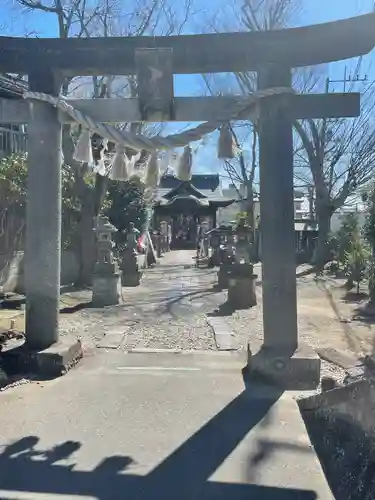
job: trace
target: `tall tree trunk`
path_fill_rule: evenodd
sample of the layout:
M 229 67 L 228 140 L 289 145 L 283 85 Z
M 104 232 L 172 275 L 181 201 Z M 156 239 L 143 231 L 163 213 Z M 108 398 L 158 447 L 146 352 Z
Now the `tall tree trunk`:
M 94 188 L 85 183 L 84 176 L 87 171 L 87 165 L 82 165 L 74 160 L 74 144 L 71 136 L 69 127 L 65 126 L 63 130 L 64 134 L 63 146 L 65 161 L 74 169 L 75 175 L 75 183 L 76 197 L 81 201 L 81 215 L 77 230 L 75 241 L 75 247 L 79 268 L 78 276 L 75 285 L 79 287 L 90 286 L 92 282 L 92 275 L 96 257 L 96 238 L 94 230 L 96 223 L 96 219 L 99 214 L 103 204 L 107 190 L 108 182 L 108 178 L 97 174 L 95 178 L 95 183 Z
M 255 223 L 254 208 L 254 197 L 253 186 L 251 181 L 247 181 L 246 184 L 246 192 L 245 207 L 245 211 L 247 214 L 247 222 L 248 224 L 252 229 L 251 241 L 253 242 L 254 238 Z
M 320 205 L 322 206 L 317 206 L 317 218 L 319 230 L 318 233 L 317 245 L 315 251 L 314 259 L 314 263 L 316 267 L 317 274 L 320 274 L 323 270 L 329 256 L 329 240 L 332 211 L 330 207 L 325 204 Z
M 372 251 L 372 259 L 369 270 L 369 281 L 368 285 L 369 299 L 369 306 L 374 307 L 375 305 L 375 248 L 373 248 Z
M 94 189 L 87 188 L 84 195 L 81 197 L 82 205 L 80 222 L 78 226 L 77 243 L 77 250 L 79 266 L 79 274 L 75 285 L 82 287 L 85 286 L 90 286 L 92 282 L 92 276 L 97 254 L 96 235 L 94 230 L 96 226 L 96 222 L 101 210 L 107 190 L 108 181 L 107 177 L 103 177 L 97 174 Z
M 251 169 L 249 175 L 247 176 L 243 154 L 241 154 L 241 168 L 243 172 L 243 176 L 246 180 L 245 185 L 248 205 L 247 208 L 248 219 L 248 223 L 252 229 L 251 243 L 254 243 L 255 228 L 254 199 L 254 184 L 255 172 L 257 164 L 257 141 L 258 135 L 255 126 L 253 126 L 252 133 L 252 156 Z
M 75 284 L 79 287 L 91 286 L 92 282 L 92 276 L 96 258 L 96 238 L 94 230 L 96 218 L 95 213 L 94 206 L 91 200 L 87 200 L 82 204 L 81 217 L 77 230 L 77 255 L 79 266 L 79 273 Z

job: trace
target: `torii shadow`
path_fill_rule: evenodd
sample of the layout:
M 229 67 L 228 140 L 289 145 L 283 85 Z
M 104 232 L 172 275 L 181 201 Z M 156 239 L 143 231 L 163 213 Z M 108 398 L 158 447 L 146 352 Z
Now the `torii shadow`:
M 249 484 L 232 484 L 209 481 L 209 478 L 255 425 L 267 415 L 273 405 L 280 398 L 281 392 L 266 398 L 250 398 L 248 388 L 239 395 L 146 476 L 133 475 L 124 471 L 134 461 L 128 456 L 114 456 L 107 458 L 91 471 L 75 470 L 74 466 L 58 465 L 57 461 L 65 459 L 81 447 L 80 442 L 68 441 L 45 451 L 37 451 L 35 447 L 40 439 L 35 436 L 29 436 L 6 446 L 0 456 L 0 496 L 5 499 L 7 492 L 11 491 L 14 499 L 14 492 L 30 492 L 30 497 L 37 493 L 66 495 L 87 497 L 102 500 L 258 500 L 317 500 L 317 494 L 312 491 L 260 486 Z

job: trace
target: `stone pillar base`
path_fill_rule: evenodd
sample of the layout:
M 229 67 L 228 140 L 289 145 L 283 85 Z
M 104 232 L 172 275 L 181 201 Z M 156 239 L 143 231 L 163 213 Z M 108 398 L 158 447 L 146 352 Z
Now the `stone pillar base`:
M 207 257 L 198 257 L 196 260 L 196 267 L 199 268 L 207 267 L 209 263 L 209 258 Z
M 234 308 L 239 309 L 244 309 L 252 307 L 257 304 L 255 287 L 257 276 L 255 275 L 246 276 L 246 275 L 240 277 L 239 275 L 234 276 L 230 273 L 228 281 L 228 303 L 232 304 Z
M 122 286 L 127 287 L 132 287 L 139 286 L 142 274 L 139 270 L 138 261 L 138 255 L 132 250 L 128 250 L 123 253 L 121 261 L 122 281 Z M 145 262 L 147 257 L 145 256 Z
M 122 297 L 121 276 L 120 272 L 112 274 L 100 274 L 94 273 L 93 278 L 93 286 L 92 305 L 95 307 L 102 307 L 106 306 L 122 304 L 123 302 Z
M 154 245 L 156 256 L 157 258 L 161 258 L 162 254 L 162 250 L 160 242 L 156 238 L 154 244 Z
M 220 289 L 224 289 L 228 288 L 228 278 L 229 280 L 228 271 L 229 267 L 226 265 L 221 265 L 218 272 L 218 286 Z
M 127 272 L 123 272 L 122 277 L 122 286 L 127 287 L 135 287 L 140 285 L 140 282 L 142 274 L 141 272 L 135 269 Z
M 314 350 L 306 344 L 302 344 L 293 352 L 283 351 L 281 346 L 275 347 L 263 347 L 257 352 L 253 354 L 248 344 L 248 355 L 247 366 L 250 377 L 256 379 L 260 379 L 271 384 L 282 388 L 286 390 L 311 390 L 316 389 L 320 382 L 320 376 L 321 360 Z
M 219 252 L 216 248 L 213 252 L 211 257 L 210 258 L 210 262 L 212 266 L 212 267 L 216 267 L 221 265 L 221 257 Z
M 83 350 L 81 341 L 74 336 L 68 334 L 60 337 L 59 341 L 45 349 L 37 350 L 30 349 L 26 344 L 18 348 L 8 351 L 4 355 L 4 361 L 5 369 L 9 371 L 9 374 L 32 373 L 42 377 L 48 378 L 61 376 L 78 363 L 83 356 Z M 0 388 L 2 384 L 1 371 L 0 367 Z

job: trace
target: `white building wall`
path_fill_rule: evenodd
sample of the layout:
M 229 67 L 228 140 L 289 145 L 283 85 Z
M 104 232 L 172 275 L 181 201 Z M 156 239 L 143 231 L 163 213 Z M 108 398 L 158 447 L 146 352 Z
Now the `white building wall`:
M 346 213 L 356 212 L 358 217 L 358 221 L 361 228 L 365 223 L 366 217 L 366 213 L 362 206 L 356 209 L 357 208 L 347 208 L 333 214 L 331 221 L 331 231 L 335 232 L 339 230 L 342 224 L 342 220 Z M 237 202 L 227 207 L 219 209 L 217 215 L 217 224 L 227 224 L 231 221 L 236 220 L 237 213 L 241 212 L 241 203 Z M 295 215 L 295 219 L 304 219 L 309 218 L 309 204 L 307 198 L 296 198 L 294 201 Z M 238 191 L 233 187 L 230 187 L 222 189 L 223 196 L 225 197 L 239 200 Z M 260 203 L 258 199 L 255 203 L 255 216 L 257 217 L 260 212 Z M 244 186 L 241 193 L 245 194 Z
M 241 202 L 238 201 L 229 206 L 224 208 L 220 208 L 217 213 L 217 225 L 230 223 L 232 221 L 236 220 L 237 214 L 241 212 L 242 210 Z M 308 204 L 304 198 L 297 198 L 294 200 L 295 218 L 304 218 L 308 217 L 306 206 Z M 236 188 L 230 186 L 227 188 L 222 189 L 223 196 L 226 198 L 240 200 L 240 198 Z M 256 219 L 260 213 L 260 201 L 256 199 L 254 209 Z M 245 195 L 244 185 L 241 190 L 243 195 Z

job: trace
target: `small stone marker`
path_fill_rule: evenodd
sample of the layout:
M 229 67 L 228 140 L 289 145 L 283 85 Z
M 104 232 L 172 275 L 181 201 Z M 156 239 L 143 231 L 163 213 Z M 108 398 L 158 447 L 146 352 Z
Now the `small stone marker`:
M 363 365 L 355 356 L 350 353 L 343 352 L 333 348 L 328 347 L 326 348 L 318 348 L 317 353 L 321 359 L 332 363 L 346 370 Z
M 208 317 L 207 322 L 211 327 L 214 333 L 216 343 L 218 350 L 237 350 L 237 348 L 235 340 L 236 336 L 229 328 L 229 327 L 222 317 Z
M 99 342 L 97 346 L 98 348 L 111 349 L 117 349 L 121 347 L 125 342 L 125 340 L 127 333 L 123 327 L 117 330 L 113 330 L 107 333 Z

